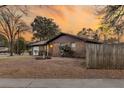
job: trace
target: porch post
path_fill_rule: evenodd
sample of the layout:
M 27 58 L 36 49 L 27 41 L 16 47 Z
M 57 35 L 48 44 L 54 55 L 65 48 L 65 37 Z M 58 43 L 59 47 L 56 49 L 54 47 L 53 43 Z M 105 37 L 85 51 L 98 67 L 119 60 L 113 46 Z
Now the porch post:
M 48 57 L 49 55 L 49 45 L 50 44 L 46 45 L 47 55 Z

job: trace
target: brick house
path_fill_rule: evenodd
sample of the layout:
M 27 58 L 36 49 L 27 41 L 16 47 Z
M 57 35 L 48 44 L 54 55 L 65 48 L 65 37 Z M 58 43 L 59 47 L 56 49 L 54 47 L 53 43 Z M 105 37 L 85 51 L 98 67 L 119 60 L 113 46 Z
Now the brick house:
M 39 55 L 39 52 L 44 50 L 48 53 L 46 54 L 50 54 L 50 55 L 55 57 L 59 57 L 61 56 L 60 51 L 60 46 L 62 46 L 66 44 L 67 45 L 71 47 L 72 51 L 74 51 L 73 56 L 74 57 L 85 57 L 85 50 L 86 52 L 85 46 L 85 42 L 89 41 L 89 40 L 85 38 L 81 38 L 77 36 L 69 34 L 63 33 L 61 33 L 61 34 L 57 36 L 50 40 L 46 41 L 41 41 L 34 43 L 30 45 L 32 48 L 32 54 L 35 55 Z

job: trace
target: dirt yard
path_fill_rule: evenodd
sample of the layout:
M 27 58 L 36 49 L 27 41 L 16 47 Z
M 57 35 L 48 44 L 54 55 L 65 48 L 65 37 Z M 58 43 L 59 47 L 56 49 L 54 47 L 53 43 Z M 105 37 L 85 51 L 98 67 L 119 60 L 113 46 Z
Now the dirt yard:
M 104 70 L 90 69 L 86 69 L 85 66 L 85 59 L 67 58 L 59 58 L 55 57 L 51 59 L 45 60 L 36 60 L 34 57 L 30 56 L 16 56 L 12 57 L 0 57 L 0 78 L 124 78 L 124 70 Z

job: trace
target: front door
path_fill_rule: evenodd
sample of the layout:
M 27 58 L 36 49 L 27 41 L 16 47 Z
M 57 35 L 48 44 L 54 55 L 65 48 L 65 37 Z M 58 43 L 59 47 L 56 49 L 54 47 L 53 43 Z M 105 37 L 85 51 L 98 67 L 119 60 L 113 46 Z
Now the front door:
M 39 47 L 33 47 L 33 55 L 39 55 Z

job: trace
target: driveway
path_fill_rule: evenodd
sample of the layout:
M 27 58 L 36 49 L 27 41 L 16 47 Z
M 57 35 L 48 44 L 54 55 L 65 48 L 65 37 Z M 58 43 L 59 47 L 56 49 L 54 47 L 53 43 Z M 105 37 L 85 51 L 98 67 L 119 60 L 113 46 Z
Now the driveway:
M 118 80 L 120 79 L 0 79 L 0 88 L 124 88 L 124 80 L 122 79 Z

